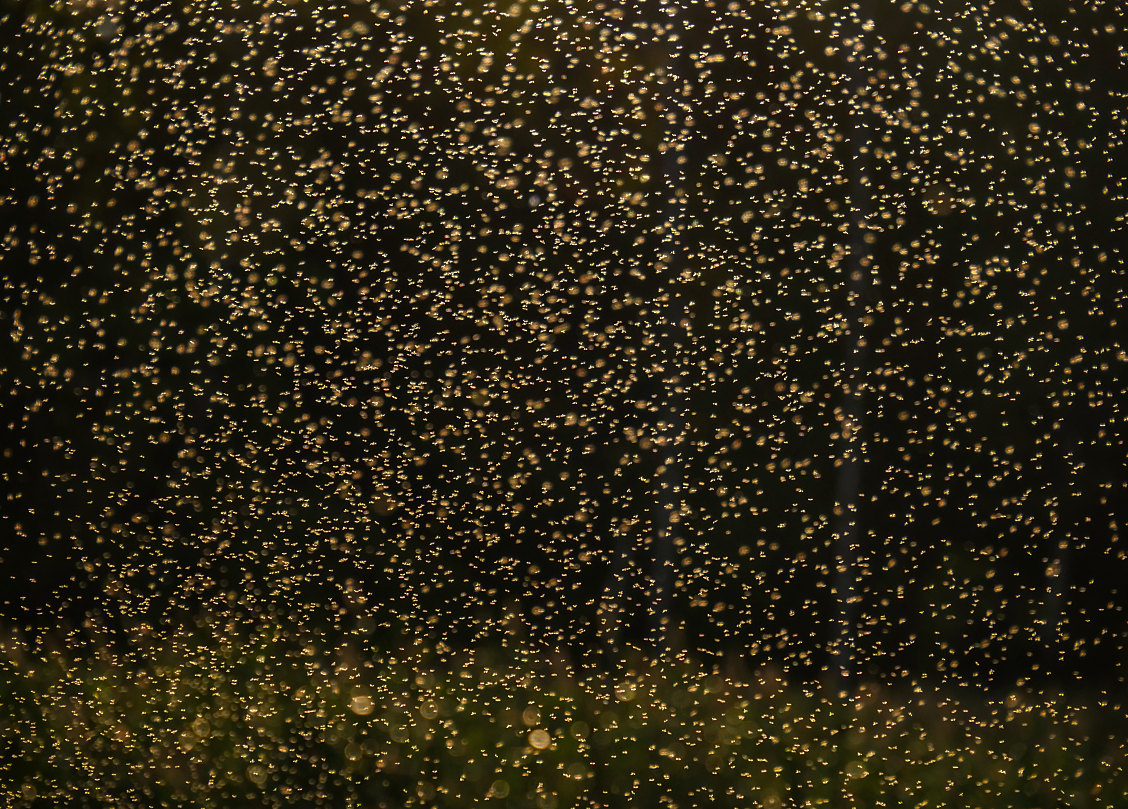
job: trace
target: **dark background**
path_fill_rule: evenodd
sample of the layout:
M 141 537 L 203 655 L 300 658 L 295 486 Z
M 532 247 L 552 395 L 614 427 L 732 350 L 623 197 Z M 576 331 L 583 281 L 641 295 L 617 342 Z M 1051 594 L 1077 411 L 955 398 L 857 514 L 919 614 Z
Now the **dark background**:
M 2 185 L 0 613 L 10 628 L 35 636 L 96 623 L 124 636 L 213 615 L 310 623 L 387 642 L 407 632 L 458 647 L 519 635 L 581 656 L 634 644 L 816 677 L 835 670 L 975 683 L 1120 681 L 1125 661 L 1125 349 L 1123 309 L 1125 34 L 1113 3 L 871 4 L 867 6 L 695 3 L 691 9 L 575 4 L 222 4 L 5 4 L 0 57 Z

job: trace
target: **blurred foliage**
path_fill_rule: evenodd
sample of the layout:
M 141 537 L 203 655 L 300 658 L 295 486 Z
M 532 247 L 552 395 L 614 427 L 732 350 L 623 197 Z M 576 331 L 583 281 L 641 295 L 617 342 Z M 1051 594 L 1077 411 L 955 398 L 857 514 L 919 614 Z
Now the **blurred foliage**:
M 537 653 L 521 646 L 450 655 L 410 644 L 390 653 L 373 654 L 357 642 L 339 644 L 274 628 L 253 634 L 217 623 L 167 640 L 137 635 L 127 653 L 93 647 L 84 655 L 6 640 L 0 670 L 0 799 L 11 807 L 458 807 L 476 805 L 538 809 L 645 806 L 826 807 L 1117 807 L 1128 792 L 1128 724 L 1122 706 L 1090 697 L 1024 690 L 994 695 L 864 683 L 849 692 L 787 685 L 777 671 L 707 671 L 678 658 L 652 663 L 622 659 L 601 669 L 574 667 L 561 655 Z

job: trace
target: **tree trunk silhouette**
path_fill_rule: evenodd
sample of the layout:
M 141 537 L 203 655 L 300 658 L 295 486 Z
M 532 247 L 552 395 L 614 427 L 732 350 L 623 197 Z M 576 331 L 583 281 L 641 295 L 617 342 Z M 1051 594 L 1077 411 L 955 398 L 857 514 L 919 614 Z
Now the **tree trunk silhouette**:
M 842 363 L 842 397 L 840 402 L 838 468 L 835 482 L 834 505 L 836 627 L 831 645 L 832 675 L 844 684 L 852 680 L 857 666 L 856 629 L 858 614 L 857 560 L 862 529 L 858 520 L 864 482 L 866 413 L 865 386 L 871 350 L 866 335 L 866 321 L 871 293 L 872 258 L 867 240 L 868 221 L 873 212 L 870 180 L 872 158 L 866 101 L 868 68 L 865 46 L 865 31 L 872 20 L 870 3 L 864 2 L 857 5 L 856 45 L 852 50 L 844 41 L 844 73 L 850 85 L 845 150 L 849 195 L 848 203 L 849 249 L 846 264 L 846 330 Z

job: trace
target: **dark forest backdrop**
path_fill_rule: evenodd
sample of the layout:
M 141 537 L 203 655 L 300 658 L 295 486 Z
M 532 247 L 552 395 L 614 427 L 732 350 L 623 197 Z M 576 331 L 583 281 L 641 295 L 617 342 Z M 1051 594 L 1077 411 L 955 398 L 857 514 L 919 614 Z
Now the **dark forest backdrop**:
M 93 622 L 127 634 L 211 616 L 290 621 L 390 639 L 407 632 L 459 648 L 517 635 L 580 655 L 634 644 L 779 666 L 802 678 L 840 667 L 874 676 L 938 676 L 973 683 L 1043 677 L 1120 680 L 1125 656 L 1126 393 L 1125 286 L 1125 31 L 1116 3 L 694 3 L 685 7 L 597 3 L 89 3 L 4 3 L 0 60 L 2 213 L 0 611 L 9 627 L 34 635 Z

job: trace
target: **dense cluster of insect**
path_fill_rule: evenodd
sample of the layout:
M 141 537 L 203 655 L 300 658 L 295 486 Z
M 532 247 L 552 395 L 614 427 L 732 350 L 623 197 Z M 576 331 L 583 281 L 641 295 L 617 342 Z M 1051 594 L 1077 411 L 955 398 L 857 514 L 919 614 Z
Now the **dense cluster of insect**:
M 964 683 L 1123 682 L 1126 508 L 1125 148 L 1128 42 L 1117 3 L 798 1 L 615 4 L 598 0 L 338 2 L 29 2 L 2 6 L 0 60 L 2 243 L 0 250 L 0 614 L 12 632 L 127 651 L 132 638 L 211 621 L 293 624 L 383 648 L 411 636 L 442 654 L 527 643 L 582 665 L 629 655 L 780 670 L 790 678 Z

